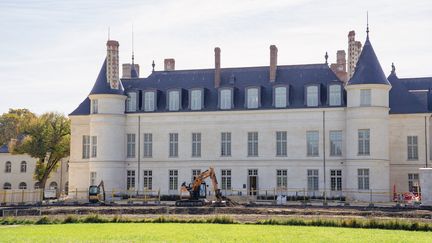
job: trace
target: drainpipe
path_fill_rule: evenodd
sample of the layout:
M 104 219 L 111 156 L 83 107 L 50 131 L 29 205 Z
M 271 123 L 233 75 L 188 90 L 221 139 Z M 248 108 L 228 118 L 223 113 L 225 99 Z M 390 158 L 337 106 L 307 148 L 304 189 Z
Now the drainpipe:
M 325 111 L 323 111 L 323 161 L 324 179 L 324 205 L 327 205 L 326 192 L 326 184 L 327 186 L 326 179 L 326 148 L 325 144 L 326 140 L 325 121 Z
M 427 143 L 428 138 L 427 133 L 427 118 L 429 117 L 425 116 L 424 121 L 424 127 L 425 143 L 425 167 L 428 168 L 428 141 Z M 430 116 L 431 118 L 432 116 L 432 115 Z
M 140 115 L 138 115 L 138 154 L 137 152 L 138 158 L 138 171 L 137 176 L 138 174 L 137 185 L 137 194 L 139 193 L 140 187 L 140 169 L 141 171 L 140 164 L 140 151 L 141 147 L 140 143 L 141 139 L 140 140 L 141 130 Z

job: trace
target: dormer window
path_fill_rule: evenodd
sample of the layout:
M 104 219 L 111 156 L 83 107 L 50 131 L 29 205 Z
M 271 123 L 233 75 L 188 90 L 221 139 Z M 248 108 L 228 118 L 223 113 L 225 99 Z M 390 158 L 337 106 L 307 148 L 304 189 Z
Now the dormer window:
M 201 89 L 194 89 L 190 90 L 190 109 L 193 110 L 202 110 L 203 106 L 203 90 Z
M 97 114 L 98 112 L 98 100 L 96 99 L 92 99 L 91 102 L 91 114 Z
M 180 91 L 178 90 L 173 90 L 168 92 L 168 110 L 171 111 L 179 111 L 180 107 Z
M 136 106 L 137 102 L 137 93 L 135 92 L 130 92 L 127 94 L 126 107 L 126 111 L 129 112 L 135 112 L 137 108 Z
M 223 88 L 225 89 L 221 89 L 219 95 L 219 101 L 220 109 L 225 110 L 232 109 L 232 97 L 233 99 L 232 89 L 230 88 Z
M 360 106 L 371 106 L 371 90 L 369 89 L 361 89 L 360 92 Z
M 145 91 L 144 94 L 144 111 L 147 112 L 151 112 L 156 110 L 156 92 L 154 91 Z
M 246 107 L 249 109 L 255 109 L 259 107 L 259 100 L 260 102 L 259 95 L 259 89 L 255 87 L 253 88 L 247 88 L 246 97 Z
M 340 106 L 341 104 L 342 92 L 341 85 L 337 84 L 333 84 L 329 86 L 329 106 Z
M 306 91 L 306 105 L 309 107 L 314 107 L 318 106 L 318 90 L 319 90 L 317 85 L 312 85 L 314 86 L 307 86 Z
M 273 93 L 274 91 L 274 107 L 277 108 L 283 108 L 287 107 L 288 102 L 288 87 L 284 86 L 277 86 L 279 87 L 275 87 Z

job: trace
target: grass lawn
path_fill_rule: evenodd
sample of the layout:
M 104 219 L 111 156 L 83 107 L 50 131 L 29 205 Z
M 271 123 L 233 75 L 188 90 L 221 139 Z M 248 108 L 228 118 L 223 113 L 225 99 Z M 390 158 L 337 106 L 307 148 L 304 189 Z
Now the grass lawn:
M 389 230 L 340 228 L 324 227 L 260 225 L 222 224 L 188 224 L 166 223 L 157 224 L 153 223 L 108 223 L 104 224 L 74 224 L 40 225 L 0 226 L 0 242 L 119 242 L 289 242 L 407 242 L 431 242 L 432 232 L 420 232 Z

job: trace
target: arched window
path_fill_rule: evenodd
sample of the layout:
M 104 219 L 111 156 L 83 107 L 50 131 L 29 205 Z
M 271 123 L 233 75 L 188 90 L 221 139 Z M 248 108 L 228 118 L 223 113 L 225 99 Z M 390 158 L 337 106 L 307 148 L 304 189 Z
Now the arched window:
M 69 186 L 69 182 L 66 182 L 65 185 L 65 190 L 64 188 L 65 191 L 65 195 L 68 195 Z
M 24 189 L 22 190 L 27 189 L 27 186 L 25 182 L 21 182 L 19 185 L 19 189 Z
M 50 183 L 49 188 L 50 189 L 54 190 L 55 188 L 55 191 L 58 187 L 57 183 L 53 181 L 53 182 Z
M 7 161 L 5 165 L 5 173 L 11 173 L 11 167 L 12 165 L 10 161 Z
M 40 183 L 38 182 L 37 181 L 34 185 L 34 189 L 40 189 Z
M 27 169 L 27 165 L 26 161 L 22 161 L 21 164 L 20 169 L 21 173 L 26 173 Z
M 4 182 L 3 189 L 6 190 L 10 190 L 12 188 L 10 183 L 6 182 L 5 184 Z

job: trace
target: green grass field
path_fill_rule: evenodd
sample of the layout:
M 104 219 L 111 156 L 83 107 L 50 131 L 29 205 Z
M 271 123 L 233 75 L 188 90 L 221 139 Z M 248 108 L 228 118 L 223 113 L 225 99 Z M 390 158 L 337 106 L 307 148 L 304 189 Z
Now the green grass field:
M 166 223 L 161 224 L 149 223 L 107 223 L 105 224 L 77 224 L 41 225 L 0 226 L 0 242 L 290 242 L 413 242 L 431 242 L 432 232 L 420 232 L 389 230 L 337 228 L 326 227 L 287 226 L 265 225 L 247 225 L 233 224 L 229 225 L 217 224 L 188 224 Z

